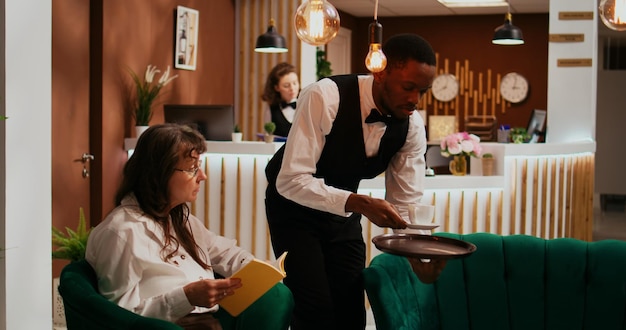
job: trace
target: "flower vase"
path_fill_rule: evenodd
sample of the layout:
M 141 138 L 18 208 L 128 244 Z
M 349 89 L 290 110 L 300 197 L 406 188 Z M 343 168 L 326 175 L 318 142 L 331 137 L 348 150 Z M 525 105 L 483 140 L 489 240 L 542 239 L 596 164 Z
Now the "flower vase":
M 139 138 L 142 133 L 146 131 L 149 127 L 150 126 L 135 126 L 136 136 L 137 140 Z
M 460 155 L 456 155 L 452 161 L 450 161 L 449 166 L 450 171 L 453 175 L 458 176 L 465 176 L 467 172 L 467 160 L 465 156 Z

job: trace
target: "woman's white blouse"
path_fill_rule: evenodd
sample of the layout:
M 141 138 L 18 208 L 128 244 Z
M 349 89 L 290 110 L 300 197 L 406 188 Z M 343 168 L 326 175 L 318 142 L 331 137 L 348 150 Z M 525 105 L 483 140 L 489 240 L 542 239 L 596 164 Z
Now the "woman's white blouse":
M 163 233 L 161 228 L 150 218 L 143 216 L 133 196 L 128 196 L 106 218 L 103 222 L 93 229 L 87 242 L 86 258 L 97 274 L 100 293 L 108 299 L 129 310 L 141 315 L 172 321 L 176 320 L 191 312 L 205 312 L 217 310 L 217 306 L 210 309 L 192 306 L 183 291 L 183 285 L 202 279 L 214 279 L 214 272 L 227 277 L 231 275 L 255 257 L 251 254 L 235 245 L 237 241 L 216 235 L 205 228 L 199 219 L 190 214 L 189 222 L 196 242 L 204 252 L 208 263 L 213 269 L 205 270 L 181 247 L 172 259 L 166 262 L 162 259 Z

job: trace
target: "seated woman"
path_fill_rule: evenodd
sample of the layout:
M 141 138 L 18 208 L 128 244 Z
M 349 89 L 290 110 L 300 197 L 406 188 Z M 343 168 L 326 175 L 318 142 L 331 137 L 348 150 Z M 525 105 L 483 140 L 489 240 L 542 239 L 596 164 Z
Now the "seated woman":
M 138 314 L 174 322 L 187 329 L 233 329 L 250 328 L 287 329 L 292 307 L 291 293 L 281 284 L 277 285 L 236 318 L 219 309 L 219 302 L 242 286 L 240 279 L 234 278 L 216 279 L 216 274 L 228 277 L 254 258 L 252 254 L 236 246 L 236 241 L 218 235 L 208 230 L 199 219 L 191 215 L 187 203 L 195 201 L 202 181 L 208 179 L 202 169 L 200 155 L 206 151 L 205 138 L 192 128 L 176 124 L 164 124 L 150 127 L 138 140 L 135 151 L 124 167 L 123 179 L 116 196 L 116 208 L 91 232 L 86 249 L 86 258 L 97 274 L 100 293 L 110 300 L 125 308 Z
M 264 114 L 264 122 L 274 122 L 276 125 L 275 135 L 287 137 L 292 124 L 295 113 L 296 105 L 296 100 L 299 94 L 300 89 L 299 80 L 295 67 L 288 63 L 284 62 L 276 65 L 267 76 L 266 82 L 262 98 L 267 104 Z

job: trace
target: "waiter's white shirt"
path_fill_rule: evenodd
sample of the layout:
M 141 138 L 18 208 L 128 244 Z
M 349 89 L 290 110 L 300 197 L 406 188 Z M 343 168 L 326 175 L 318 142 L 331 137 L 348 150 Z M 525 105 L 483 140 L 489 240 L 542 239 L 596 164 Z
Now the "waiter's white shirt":
M 208 312 L 218 310 L 217 305 L 211 309 L 192 306 L 183 291 L 183 285 L 202 279 L 215 279 L 213 271 L 225 276 L 229 276 L 253 259 L 253 255 L 236 246 L 236 241 L 215 234 L 207 229 L 199 219 L 190 214 L 189 222 L 196 242 L 204 252 L 212 269 L 203 269 L 181 246 L 174 257 L 168 262 L 163 261 L 161 251 L 164 241 L 162 228 L 150 218 L 143 215 L 133 195 L 129 195 L 97 226 L 93 229 L 88 240 L 86 251 L 86 259 L 96 272 L 100 293 L 123 308 L 142 315 L 167 320 L 173 322 L 191 312 Z
M 336 83 L 326 78 L 303 89 L 298 98 L 297 109 L 292 127 L 286 144 L 282 166 L 277 178 L 277 190 L 284 197 L 305 206 L 343 216 L 348 216 L 351 214 L 345 211 L 345 204 L 351 192 L 326 185 L 323 179 L 313 177 L 319 159 L 325 143 L 325 138 L 330 132 L 338 111 L 340 97 Z M 410 117 L 406 142 L 392 159 L 385 173 L 386 200 L 395 205 L 405 205 L 419 202 L 423 194 L 425 171 L 424 155 L 427 147 L 424 124 L 420 115 L 415 111 Z M 365 146 L 367 156 L 377 155 L 381 139 L 387 127 L 384 123 L 378 122 L 369 124 L 364 121 L 372 109 L 376 108 L 372 95 L 373 75 L 363 75 L 358 77 L 361 116 Z M 402 217 L 408 222 L 408 211 L 404 208 L 400 208 Z

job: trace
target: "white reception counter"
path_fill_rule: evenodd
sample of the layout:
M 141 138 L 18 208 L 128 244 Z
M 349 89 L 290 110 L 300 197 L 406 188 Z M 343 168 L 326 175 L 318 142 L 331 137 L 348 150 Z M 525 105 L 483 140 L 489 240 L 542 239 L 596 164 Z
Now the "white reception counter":
M 527 234 L 545 238 L 570 237 L 591 240 L 592 220 L 593 173 L 595 142 L 544 144 L 511 144 L 483 143 L 483 151 L 492 153 L 496 159 L 495 176 L 482 176 L 479 159 L 471 158 L 471 175 L 463 176 L 439 175 L 426 178 L 422 202 L 434 204 L 436 208 L 434 221 L 441 225 L 433 231 L 464 233 L 475 232 L 489 232 L 507 235 L 512 234 Z M 281 147 L 282 143 L 206 141 L 208 150 L 204 164 L 208 179 L 204 184 L 197 201 L 192 206 L 192 213 L 204 220 L 207 227 L 223 235 L 237 239 L 240 245 L 260 257 L 273 258 L 266 222 L 264 203 L 264 195 L 266 184 L 264 169 L 271 156 Z M 358 192 L 384 198 L 384 177 L 380 176 L 374 179 L 362 181 Z M 365 241 L 370 242 L 372 237 L 389 231 L 370 224 L 366 219 L 362 220 Z M 135 145 L 136 139 L 125 139 L 125 149 L 131 151 Z M 369 259 L 379 253 L 373 245 L 369 243 L 368 254 Z

